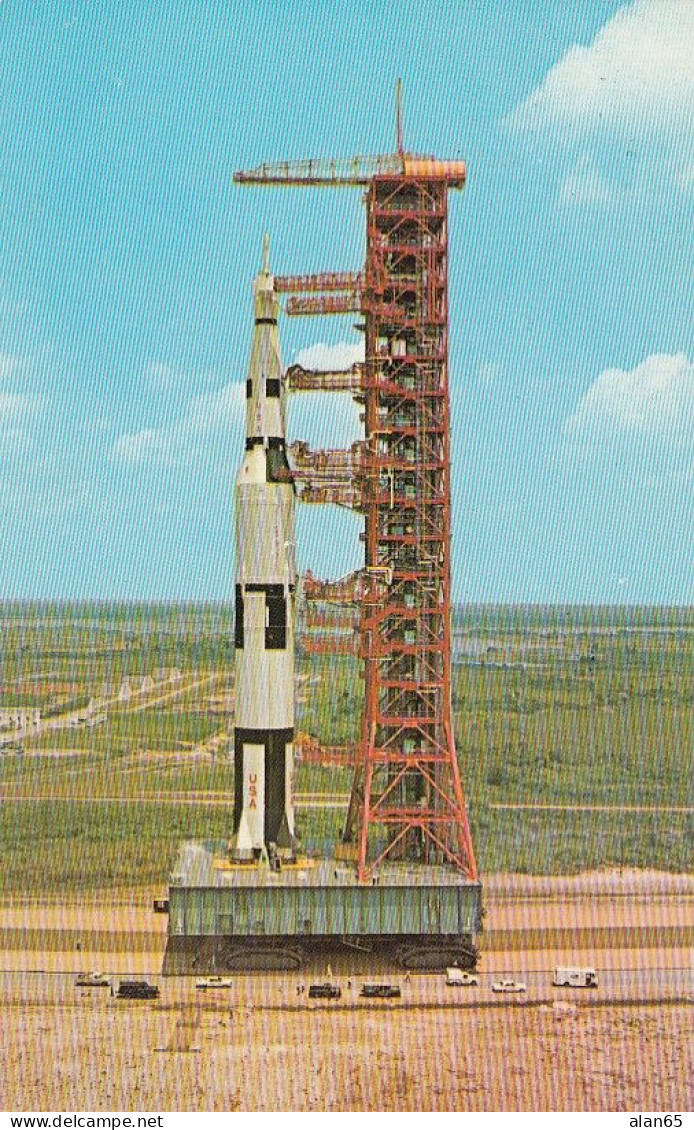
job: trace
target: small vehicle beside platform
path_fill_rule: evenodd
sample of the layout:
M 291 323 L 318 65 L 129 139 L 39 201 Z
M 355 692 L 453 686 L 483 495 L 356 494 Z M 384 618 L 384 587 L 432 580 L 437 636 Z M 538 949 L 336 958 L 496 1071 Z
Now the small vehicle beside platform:
M 83 972 L 78 974 L 75 981 L 75 986 L 84 988 L 101 987 L 110 987 L 111 983 L 110 977 L 102 972 L 93 971 L 91 972 Z
M 392 999 L 401 997 L 401 990 L 399 985 L 365 983 L 362 987 L 360 994 L 361 997 L 375 999 Z
M 556 986 L 575 987 L 579 988 L 583 987 L 594 988 L 598 988 L 598 978 L 595 969 L 591 967 L 556 967 L 553 974 L 552 985 Z
M 202 977 L 196 981 L 196 989 L 200 990 L 217 989 L 227 989 L 232 987 L 233 983 L 232 978 L 217 976 Z
M 479 982 L 478 978 L 466 971 L 462 970 L 456 966 L 447 968 L 446 973 L 446 980 L 445 982 L 447 986 L 478 986 Z
M 308 997 L 312 999 L 341 999 L 341 990 L 340 986 L 327 982 L 323 983 L 310 984 L 308 991 Z
M 492 991 L 498 993 L 521 993 L 527 991 L 527 985 L 523 982 L 510 979 L 503 979 L 492 984 Z
M 120 982 L 116 995 L 120 999 L 155 999 L 159 997 L 160 993 L 159 987 L 140 980 L 125 980 Z

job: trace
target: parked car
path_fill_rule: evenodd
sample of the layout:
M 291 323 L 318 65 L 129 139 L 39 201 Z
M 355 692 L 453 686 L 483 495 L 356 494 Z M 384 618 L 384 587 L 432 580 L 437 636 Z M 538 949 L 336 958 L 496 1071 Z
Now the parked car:
M 308 987 L 308 998 L 341 999 L 341 990 L 340 986 L 328 982 L 312 984 Z
M 503 979 L 492 984 L 492 991 L 499 993 L 519 993 L 527 991 L 527 985 L 523 982 L 510 979 Z
M 201 990 L 214 989 L 224 989 L 231 988 L 233 983 L 231 978 L 224 978 L 220 976 L 210 976 L 201 978 L 196 981 L 196 988 Z
M 160 993 L 159 987 L 148 983 L 147 981 L 131 980 L 126 980 L 120 982 L 116 996 L 121 999 L 125 998 L 130 999 L 154 999 L 159 997 Z
M 592 987 L 597 988 L 598 984 L 597 974 L 594 968 L 590 967 L 558 967 L 554 970 L 552 982 L 553 986 L 584 987 Z
M 365 983 L 361 988 L 360 996 L 367 998 L 375 998 L 384 999 L 397 998 L 401 997 L 401 990 L 398 985 L 384 984 L 375 984 Z
M 107 975 L 101 972 L 93 971 L 91 972 L 83 972 L 78 974 L 75 983 L 76 987 L 110 987 L 111 981 Z
M 478 978 L 466 971 L 462 970 L 457 967 L 449 967 L 446 971 L 446 985 L 451 986 L 477 986 L 479 982 Z

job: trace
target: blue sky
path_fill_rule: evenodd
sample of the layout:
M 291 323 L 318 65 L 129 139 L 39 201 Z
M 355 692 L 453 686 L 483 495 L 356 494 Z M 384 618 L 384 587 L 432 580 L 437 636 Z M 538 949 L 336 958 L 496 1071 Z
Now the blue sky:
M 270 230 L 272 267 L 279 273 L 358 268 L 363 260 L 363 214 L 358 190 L 249 190 L 232 185 L 232 171 L 268 160 L 390 151 L 394 144 L 393 88 L 403 76 L 406 148 L 467 160 L 470 183 L 450 204 L 450 375 L 454 425 L 454 596 L 467 601 L 693 603 L 694 582 L 694 4 L 687 0 L 560 2 L 380 3 L 71 3 L 6 0 L 0 7 L 0 591 L 0 597 L 225 599 L 233 582 L 233 481 L 240 457 L 245 376 L 252 332 L 251 279 L 260 261 L 262 233 Z M 329 509 L 303 507 L 299 519 L 301 561 L 319 574 L 335 576 L 359 563 L 358 518 Z M 350 319 L 282 321 L 284 359 L 354 357 L 359 341 Z M 291 430 L 321 446 L 337 446 L 358 436 L 349 403 L 296 398 Z

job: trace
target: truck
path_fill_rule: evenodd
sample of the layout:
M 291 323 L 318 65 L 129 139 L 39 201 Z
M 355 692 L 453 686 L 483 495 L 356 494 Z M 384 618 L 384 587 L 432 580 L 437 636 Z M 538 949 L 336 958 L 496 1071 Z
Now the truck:
M 339 985 L 335 985 L 329 982 L 322 983 L 310 984 L 308 991 L 308 997 L 314 999 L 341 999 L 341 990 Z
M 597 988 L 598 984 L 598 980 L 596 970 L 591 967 L 555 967 L 552 982 L 553 986 L 582 987 L 588 987 Z
M 200 990 L 217 989 L 223 989 L 232 988 L 233 982 L 231 978 L 218 976 L 210 976 L 201 978 L 196 981 L 196 989 Z
M 527 983 L 511 979 L 506 978 L 492 984 L 492 991 L 496 993 L 522 993 L 527 991 Z
M 360 996 L 366 998 L 387 999 L 398 998 L 402 995 L 399 985 L 365 983 L 361 988 Z
M 102 972 L 93 971 L 91 972 L 84 972 L 78 973 L 75 982 L 76 987 L 88 988 L 99 987 L 110 987 L 111 983 L 110 977 Z
M 160 991 L 158 987 L 142 980 L 124 980 L 120 982 L 116 996 L 122 999 L 155 999 L 159 997 Z
M 446 986 L 477 986 L 479 982 L 477 977 L 463 970 L 456 966 L 446 968 Z

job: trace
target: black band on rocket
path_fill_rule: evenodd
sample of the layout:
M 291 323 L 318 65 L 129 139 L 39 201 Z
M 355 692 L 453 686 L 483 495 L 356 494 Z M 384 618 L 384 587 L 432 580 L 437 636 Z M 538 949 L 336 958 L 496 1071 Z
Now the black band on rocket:
M 247 451 L 256 446 L 263 446 L 267 444 L 268 450 L 285 450 L 286 446 L 285 440 L 280 437 L 268 437 L 256 436 L 247 438 L 245 442 L 245 448 Z

